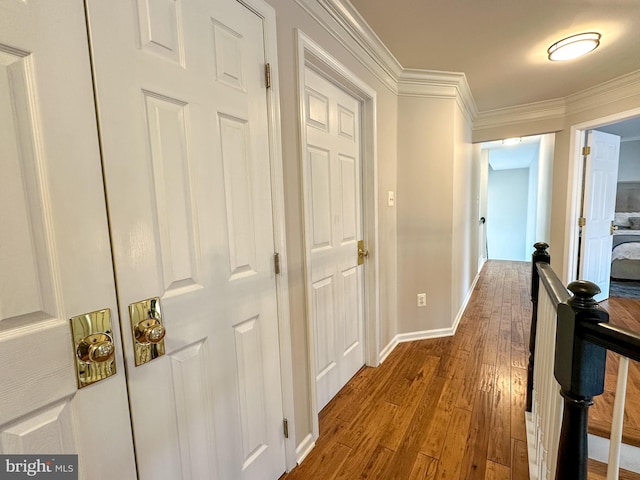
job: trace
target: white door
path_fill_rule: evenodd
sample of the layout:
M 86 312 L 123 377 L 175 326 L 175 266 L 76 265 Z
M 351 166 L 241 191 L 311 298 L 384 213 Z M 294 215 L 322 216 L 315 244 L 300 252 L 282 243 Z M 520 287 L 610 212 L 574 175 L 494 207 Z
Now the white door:
M 116 0 L 90 0 L 88 11 L 97 88 L 97 98 L 121 317 L 128 321 L 127 305 L 152 297 L 160 297 L 166 331 L 166 355 L 138 367 L 134 365 L 131 330 L 123 330 L 138 465 L 141 479 L 277 479 L 285 470 L 275 273 L 273 263 L 274 245 L 272 213 L 263 19 L 235 0 Z
M 593 130 L 587 133 L 587 144 L 592 148 L 587 158 L 585 168 L 584 199 L 584 216 L 586 223 L 582 229 L 580 259 L 579 278 L 591 281 L 600 287 L 601 293 L 595 297 L 598 302 L 609 297 L 612 243 L 612 237 L 611 224 L 614 219 L 618 172 L 618 164 L 620 137 L 610 134 Z
M 306 145 L 304 163 L 305 213 L 310 275 L 310 309 L 314 341 L 317 408 L 321 410 L 364 364 L 363 267 L 358 267 L 357 242 L 362 238 L 360 124 L 360 105 L 357 100 L 306 66 L 305 82 L 304 114 Z
M 0 0 L 0 10 L 0 282 L 0 454 L 36 454 L 41 455 L 78 454 L 80 479 L 134 479 L 136 474 L 128 410 L 126 386 L 99 153 L 83 3 L 77 0 L 32 0 L 26 1 Z M 107 308 L 111 310 L 112 335 L 115 346 L 115 375 L 78 390 L 69 318 Z

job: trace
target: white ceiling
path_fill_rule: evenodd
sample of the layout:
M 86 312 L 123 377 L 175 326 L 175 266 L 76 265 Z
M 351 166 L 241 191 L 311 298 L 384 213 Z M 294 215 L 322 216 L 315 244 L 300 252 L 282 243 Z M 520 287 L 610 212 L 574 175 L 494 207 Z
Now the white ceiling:
M 528 168 L 539 157 L 539 143 L 524 143 L 512 146 L 509 148 L 493 148 L 489 149 L 489 164 L 493 170 L 502 170 L 509 169 Z
M 640 69 L 640 0 L 349 0 L 404 68 L 411 68 L 465 73 L 479 112 L 564 97 L 620 76 Z M 602 35 L 600 47 L 586 56 L 569 62 L 549 62 L 545 51 L 554 42 L 569 35 L 586 31 L 599 31 Z

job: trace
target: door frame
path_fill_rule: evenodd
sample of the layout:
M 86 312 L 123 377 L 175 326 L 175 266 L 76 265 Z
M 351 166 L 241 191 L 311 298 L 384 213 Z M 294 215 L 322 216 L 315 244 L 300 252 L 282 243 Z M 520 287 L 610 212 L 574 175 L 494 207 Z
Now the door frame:
M 283 437 L 285 452 L 286 471 L 290 471 L 297 463 L 296 450 L 293 364 L 289 299 L 285 212 L 284 178 L 280 105 L 276 15 L 275 9 L 263 0 L 235 0 L 263 19 L 264 28 L 265 60 L 270 66 L 271 87 L 267 89 L 268 129 L 271 176 L 271 189 L 275 251 L 279 253 L 280 265 L 280 274 L 275 276 L 278 318 L 280 364 L 283 411 L 283 417 L 288 423 L 288 437 Z
M 567 193 L 567 204 L 565 221 L 564 260 L 562 280 L 565 284 L 575 280 L 578 264 L 579 244 L 578 240 L 579 234 L 579 228 L 577 220 L 580 215 L 580 211 L 582 200 L 582 186 L 584 167 L 582 148 L 585 143 L 586 131 L 610 124 L 619 122 L 640 116 L 640 108 L 633 109 L 586 121 L 570 126 L 569 163 L 569 170 L 568 174 L 569 186 Z
M 363 239 L 370 253 L 366 265 L 364 277 L 364 353 L 366 366 L 379 366 L 379 331 L 380 327 L 379 300 L 378 199 L 376 125 L 376 91 L 359 78 L 300 30 L 296 28 L 297 52 L 297 77 L 298 85 L 300 165 L 302 186 L 300 194 L 303 212 L 305 246 L 304 259 L 306 315 L 308 346 L 308 365 L 310 405 L 313 441 L 319 437 L 319 428 L 316 383 L 315 352 L 315 336 L 311 323 L 311 293 L 309 287 L 311 281 L 310 254 L 311 250 L 304 196 L 304 152 L 307 144 L 304 121 L 305 66 L 310 67 L 324 76 L 332 83 L 358 100 L 361 108 L 361 166 Z

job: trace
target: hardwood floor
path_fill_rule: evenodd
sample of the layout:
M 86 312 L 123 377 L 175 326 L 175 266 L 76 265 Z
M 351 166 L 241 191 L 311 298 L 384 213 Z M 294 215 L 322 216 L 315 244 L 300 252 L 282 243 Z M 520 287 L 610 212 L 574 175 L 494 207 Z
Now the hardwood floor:
M 280 480 L 344 480 L 367 479 L 402 480 L 529 480 L 524 414 L 530 318 L 530 263 L 490 261 L 485 266 L 455 336 L 400 344 L 379 368 L 362 368 L 320 414 L 320 437 L 311 453 L 301 464 Z M 608 354 L 605 395 L 597 397 L 590 413 L 590 431 L 608 437 L 618 362 L 614 354 Z M 640 366 L 632 361 L 630 368 L 625 417 L 626 438 L 640 438 Z M 640 331 L 640 301 L 613 298 L 601 305 L 610 311 L 611 322 Z M 605 479 L 606 466 L 590 460 L 590 480 Z M 620 479 L 640 479 L 638 474 L 622 471 Z
M 594 405 L 590 410 L 589 423 L 589 432 L 608 438 L 611 426 L 611 419 L 617 379 L 618 363 L 618 355 L 609 352 L 607 358 L 607 370 L 605 380 L 605 390 L 604 394 L 595 398 Z M 624 443 L 640 446 L 640 363 L 631 361 L 629 366 L 624 423 L 623 439 Z M 610 312 L 610 322 L 640 332 L 640 299 L 612 298 L 600 304 Z
M 366 479 L 403 480 L 431 479 L 436 480 L 528 480 L 528 471 L 524 414 L 528 339 L 531 310 L 529 294 L 531 263 L 492 261 L 486 264 L 455 336 L 399 344 L 379 368 L 363 368 L 320 413 L 320 437 L 308 457 L 281 480 L 345 480 Z

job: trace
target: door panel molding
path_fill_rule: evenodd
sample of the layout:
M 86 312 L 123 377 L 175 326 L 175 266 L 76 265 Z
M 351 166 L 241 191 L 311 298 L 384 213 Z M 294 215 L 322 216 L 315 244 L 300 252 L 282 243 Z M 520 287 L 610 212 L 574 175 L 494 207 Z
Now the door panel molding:
M 305 78 L 305 68 L 310 67 L 359 101 L 361 108 L 361 120 L 360 152 L 362 159 L 362 214 L 363 236 L 370 253 L 364 273 L 364 320 L 365 361 L 368 366 L 377 366 L 379 362 L 379 332 L 380 328 L 379 305 L 378 206 L 376 132 L 376 92 L 301 31 L 296 29 L 297 42 L 300 134 L 301 152 L 308 152 L 305 130 L 306 110 L 304 103 L 306 95 Z M 309 342 L 309 371 L 312 433 L 314 440 L 319 436 L 316 379 L 314 336 L 313 328 L 308 328 Z M 311 308 L 313 301 L 313 292 L 308 288 L 312 284 L 310 264 L 310 232 L 305 231 L 305 263 L 307 322 L 311 321 Z M 340 125 L 344 135 L 347 139 L 353 128 L 349 126 L 348 110 L 343 108 Z M 320 109 L 311 118 L 321 125 L 322 115 Z M 316 106 L 321 107 L 321 102 Z
M 284 439 L 282 415 L 293 423 L 293 397 L 284 214 L 275 10 L 261 0 L 227 0 L 183 2 L 156 1 L 118 1 L 111 4 L 88 0 L 88 13 L 96 78 L 97 103 L 101 119 L 106 181 L 110 198 L 127 198 L 128 203 L 114 201 L 111 213 L 120 296 L 123 305 L 161 293 L 166 331 L 166 356 L 145 367 L 129 369 L 133 420 L 143 426 L 157 420 L 159 432 L 146 433 L 142 427 L 135 430 L 141 477 L 159 472 L 166 476 L 196 475 L 262 479 L 295 466 L 295 438 Z M 217 449 L 218 462 L 203 463 L 200 450 L 192 455 L 168 455 L 151 465 L 163 438 L 175 437 L 185 444 L 207 436 Z M 188 366 L 209 356 L 207 376 L 191 395 L 179 386 L 186 381 L 190 385 L 205 375 Z M 213 418 L 194 429 L 189 424 L 192 400 L 195 412 L 207 404 Z M 141 45 L 135 40 L 139 17 L 153 19 L 153 30 L 142 34 Z M 266 63 L 271 66 L 271 89 L 255 71 Z M 241 382 L 257 370 L 268 378 L 262 385 Z M 154 388 L 154 406 L 147 408 L 144 390 Z M 175 58 L 153 51 L 156 44 L 178 54 Z M 280 254 L 280 275 L 276 274 L 272 261 L 274 251 Z M 128 35 L 111 36 L 116 21 Z M 179 230 L 162 244 L 162 232 Z M 147 92 L 155 92 L 146 103 L 137 100 Z M 128 111 L 117 110 L 114 98 Z M 130 79 L 118 72 L 129 69 Z M 241 215 L 243 222 L 227 217 Z M 261 350 L 255 347 L 260 335 Z
M 135 478 L 136 473 L 116 299 L 95 113 L 85 14 L 82 2 L 65 0 L 57 2 L 0 0 L 0 125 L 2 152 L 0 159 L 0 216 L 3 220 L 3 231 L 0 235 L 0 346 L 4 368 L 0 369 L 0 451 L 4 454 L 77 454 L 79 479 Z M 70 318 L 99 309 L 113 311 L 111 337 L 115 345 L 115 375 L 78 391 Z

